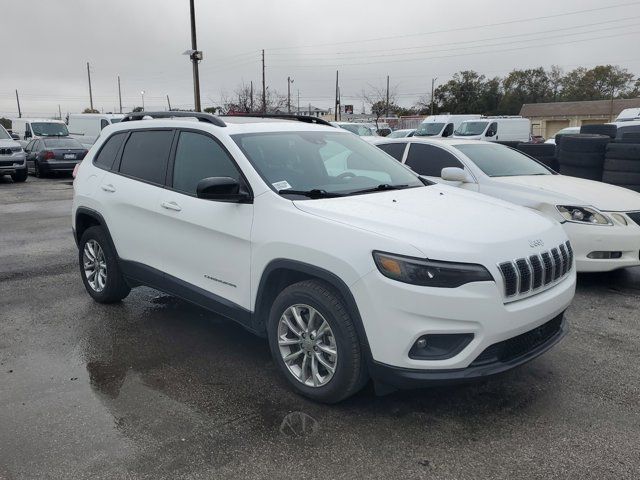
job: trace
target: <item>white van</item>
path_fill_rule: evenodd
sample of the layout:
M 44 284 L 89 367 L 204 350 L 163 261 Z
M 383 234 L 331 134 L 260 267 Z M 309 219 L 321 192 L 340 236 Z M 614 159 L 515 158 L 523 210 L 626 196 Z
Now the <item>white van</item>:
M 426 118 L 417 128 L 414 136 L 445 137 L 449 137 L 453 135 L 454 131 L 458 129 L 461 123 L 467 120 L 479 119 L 483 116 L 474 114 L 466 115 L 447 115 L 432 115 Z
M 470 139 L 500 142 L 529 142 L 531 133 L 531 124 L 530 120 L 522 117 L 483 117 L 476 120 L 468 120 L 462 123 L 452 136 L 455 138 Z
M 30 140 L 43 137 L 60 136 L 68 136 L 69 132 L 65 123 L 60 120 L 37 118 L 15 118 L 11 120 L 12 122 L 12 133 L 19 135 L 19 142 L 24 146 Z
M 635 120 L 640 120 L 640 108 L 629 108 L 622 110 L 614 122 L 623 122 Z
M 68 127 L 71 136 L 76 138 L 84 145 L 93 145 L 101 132 L 106 126 L 120 122 L 124 116 L 123 114 L 70 114 L 68 122 Z

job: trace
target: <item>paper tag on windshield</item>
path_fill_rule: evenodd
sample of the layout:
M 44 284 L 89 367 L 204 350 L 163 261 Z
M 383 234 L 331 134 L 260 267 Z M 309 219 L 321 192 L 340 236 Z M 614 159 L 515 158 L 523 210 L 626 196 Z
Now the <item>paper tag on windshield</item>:
M 290 184 L 286 181 L 280 181 L 278 182 L 272 183 L 273 187 L 278 191 L 283 190 L 290 189 L 292 188 Z

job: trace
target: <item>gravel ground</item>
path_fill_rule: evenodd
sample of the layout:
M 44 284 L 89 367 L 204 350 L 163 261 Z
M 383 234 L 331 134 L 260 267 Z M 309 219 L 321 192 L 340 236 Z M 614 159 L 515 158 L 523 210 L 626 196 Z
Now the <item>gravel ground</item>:
M 301 478 L 550 479 L 640 479 L 640 302 L 640 269 L 580 277 L 576 299 L 567 313 L 571 333 L 546 355 L 508 374 L 477 384 L 397 393 L 377 398 L 370 387 L 337 407 L 314 404 L 290 392 L 277 373 L 265 342 L 197 307 L 148 288 L 137 288 L 123 303 L 109 306 L 95 304 L 85 292 L 78 273 L 76 248 L 71 235 L 70 212 L 72 189 L 70 179 L 30 179 L 24 184 L 13 184 L 6 176 L 0 182 L 0 480 L 27 479 Z

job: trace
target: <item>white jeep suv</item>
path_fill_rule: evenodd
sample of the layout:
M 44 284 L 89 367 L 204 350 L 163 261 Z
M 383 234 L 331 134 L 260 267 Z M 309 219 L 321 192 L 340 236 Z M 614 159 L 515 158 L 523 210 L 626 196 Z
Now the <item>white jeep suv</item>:
M 89 294 L 100 303 L 118 302 L 126 297 L 132 287 L 144 284 L 182 298 L 240 323 L 248 330 L 268 338 L 273 358 L 288 383 L 298 392 L 318 401 L 337 402 L 357 392 L 371 377 L 381 388 L 408 388 L 435 382 L 466 380 L 501 372 L 530 360 L 553 346 L 565 333 L 563 314 L 575 294 L 575 270 L 571 246 L 561 226 L 537 213 L 490 197 L 428 182 L 357 136 L 309 117 L 286 119 L 214 116 L 195 113 L 131 113 L 119 124 L 107 127 L 77 170 L 74 184 L 73 223 L 82 279 Z

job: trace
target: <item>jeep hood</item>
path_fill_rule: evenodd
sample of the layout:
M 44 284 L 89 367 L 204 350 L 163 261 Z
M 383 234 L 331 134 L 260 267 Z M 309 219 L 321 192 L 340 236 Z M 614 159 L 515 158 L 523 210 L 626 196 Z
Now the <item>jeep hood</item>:
M 0 148 L 5 148 L 22 147 L 19 143 L 12 139 L 0 139 Z
M 640 211 L 640 193 L 620 187 L 600 182 L 561 175 L 539 175 L 533 176 L 497 177 L 490 178 L 494 185 L 503 185 L 510 193 L 506 196 L 498 195 L 502 198 L 520 204 L 528 204 L 517 200 L 519 194 L 521 199 L 537 197 L 540 203 L 558 204 L 591 205 L 603 211 Z M 493 194 L 498 192 L 487 192 Z
M 477 253 L 489 251 L 508 256 L 510 251 L 524 252 L 530 249 L 531 240 L 540 239 L 548 245 L 554 243 L 558 244 L 567 240 L 559 224 L 534 211 L 483 195 L 443 185 L 430 186 L 328 199 L 294 201 L 295 206 L 304 212 L 409 243 L 428 256 L 436 250 L 439 254 L 450 252 L 454 259 L 477 260 Z

